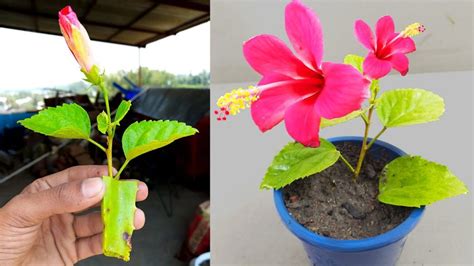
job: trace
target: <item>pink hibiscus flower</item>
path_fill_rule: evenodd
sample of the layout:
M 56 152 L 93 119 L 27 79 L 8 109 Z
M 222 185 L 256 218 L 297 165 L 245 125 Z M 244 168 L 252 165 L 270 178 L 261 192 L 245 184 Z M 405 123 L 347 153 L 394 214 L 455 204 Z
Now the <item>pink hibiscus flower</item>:
M 285 15 L 286 32 L 296 52 L 296 57 L 292 52 L 280 39 L 271 35 L 260 35 L 252 38 L 243 44 L 243 52 L 247 61 L 254 70 L 261 74 L 262 78 L 257 86 L 258 95 L 251 105 L 251 112 L 253 120 L 262 132 L 269 130 L 284 120 L 287 131 L 292 138 L 306 146 L 319 147 L 319 133 L 321 118 L 331 119 L 341 117 L 361 108 L 361 104 L 369 97 L 368 86 L 370 82 L 366 79 L 353 67 L 348 65 L 328 62 L 322 62 L 323 52 L 323 35 L 319 19 L 312 11 L 298 0 L 294 0 L 286 6 Z
M 384 16 L 377 21 L 376 28 L 376 38 L 374 38 L 373 33 L 369 26 L 362 20 L 355 21 L 355 34 L 359 42 L 369 50 L 369 52 L 363 63 L 364 74 L 373 79 L 380 79 L 389 73 L 392 68 L 398 71 L 403 76 L 407 74 L 409 67 L 409 60 L 405 54 L 410 53 L 416 50 L 415 42 L 409 37 L 419 34 L 425 30 L 424 26 L 418 23 L 412 24 L 400 33 L 395 33 L 393 19 L 389 16 Z

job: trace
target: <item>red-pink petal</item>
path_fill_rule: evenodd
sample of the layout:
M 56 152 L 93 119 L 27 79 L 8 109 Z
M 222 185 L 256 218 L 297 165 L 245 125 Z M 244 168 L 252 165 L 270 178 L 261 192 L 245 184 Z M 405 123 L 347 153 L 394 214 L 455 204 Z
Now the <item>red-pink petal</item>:
M 375 49 L 375 42 L 372 30 L 370 28 L 365 22 L 359 19 L 355 23 L 354 30 L 356 37 L 362 45 L 363 45 L 368 49 L 372 51 Z
M 298 102 L 290 106 L 287 110 L 285 114 L 285 124 L 287 131 L 291 137 L 300 143 L 306 146 L 313 147 L 318 147 L 320 144 L 319 137 L 319 133 L 321 117 L 317 112 L 314 107 L 315 101 L 317 99 L 317 95 L 314 95 Z
M 319 69 L 322 62 L 323 52 L 323 34 L 319 19 L 314 12 L 299 1 L 293 1 L 287 5 L 285 11 L 285 25 L 287 34 L 298 57 L 309 66 L 313 69 Z
M 372 52 L 370 52 L 365 59 L 363 63 L 363 68 L 365 76 L 366 75 L 372 79 L 378 79 L 385 76 L 386 75 L 390 72 L 392 67 L 390 62 L 386 60 L 382 60 L 377 58 Z
M 353 111 L 360 109 L 362 104 L 369 96 L 369 92 L 368 88 L 370 81 L 363 77 L 357 69 L 349 65 L 343 64 L 324 62 L 322 68 L 325 79 L 324 87 L 318 96 L 316 103 L 316 110 L 323 118 L 331 119 L 341 117 L 346 115 Z
M 269 130 L 282 121 L 286 110 L 289 106 L 302 99 L 316 93 L 319 88 L 315 87 L 310 81 L 298 80 L 300 81 L 289 80 L 291 81 L 285 80 L 274 83 L 275 87 L 262 90 L 257 101 L 254 102 L 251 106 L 251 114 L 254 122 L 262 132 Z M 273 80 L 277 80 L 279 76 L 273 76 L 269 77 L 265 77 L 266 81 Z M 266 83 L 263 80 L 259 83 Z
M 382 16 L 377 22 L 376 27 L 377 45 L 377 49 L 381 49 L 391 38 L 392 37 L 395 30 L 394 24 L 393 20 L 391 16 Z
M 401 53 L 400 53 L 390 56 L 388 59 L 394 69 L 398 71 L 403 76 L 405 76 L 407 74 L 409 67 L 409 61 L 406 55 Z
M 264 85 L 281 81 L 293 80 L 292 78 L 281 74 L 273 73 L 275 74 L 270 74 L 262 77 L 258 84 L 260 87 L 260 85 Z
M 246 59 L 253 69 L 263 76 L 277 73 L 280 74 L 295 78 L 307 77 L 313 75 L 313 71 L 311 70 L 302 63 L 281 40 L 274 36 L 270 35 L 261 35 L 254 37 L 243 44 L 243 52 Z
M 414 40 L 408 37 L 406 38 L 400 38 L 396 40 L 389 46 L 390 48 L 390 52 L 391 54 L 402 53 L 410 53 L 415 51 L 416 50 L 416 46 Z
M 78 27 L 81 25 L 78 19 L 76 14 L 70 6 L 69 5 L 60 10 L 58 14 L 61 21 L 61 18 L 66 19 L 71 24 L 77 27 Z

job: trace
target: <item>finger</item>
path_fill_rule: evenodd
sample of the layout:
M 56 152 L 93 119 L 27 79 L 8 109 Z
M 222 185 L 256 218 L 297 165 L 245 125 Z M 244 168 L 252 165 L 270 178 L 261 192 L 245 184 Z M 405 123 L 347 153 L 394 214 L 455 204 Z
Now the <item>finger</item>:
M 145 200 L 148 196 L 148 188 L 145 182 L 139 181 L 137 194 L 136 198 L 136 202 L 140 202 Z M 93 206 L 96 207 L 100 207 L 101 203 L 100 202 Z
M 34 224 L 38 223 L 52 215 L 57 214 L 78 212 L 86 209 L 96 204 L 102 199 L 104 191 L 104 184 L 101 178 L 90 178 L 82 180 L 78 180 L 60 185 L 37 193 L 30 193 L 20 194 L 7 203 L 6 208 L 17 215 Z
M 146 184 L 146 183 L 139 181 L 138 189 L 137 194 L 136 201 L 139 202 L 145 200 L 148 196 L 148 188 Z
M 144 212 L 140 209 L 137 208 L 135 212 L 134 222 L 134 226 L 136 230 L 142 229 L 144 227 L 145 223 L 145 216 Z
M 84 166 L 75 166 L 48 176 L 37 179 L 23 190 L 33 193 L 45 190 L 59 185 L 65 183 L 76 180 L 82 180 L 87 178 L 96 177 L 100 177 L 108 174 L 108 169 L 106 165 L 88 165 Z
M 79 238 L 92 236 L 98 234 L 102 232 L 104 227 L 100 212 L 94 212 L 84 215 L 76 216 L 73 223 L 73 227 L 76 237 Z M 137 209 L 135 213 L 134 222 L 134 229 L 138 230 L 144 227 L 145 221 L 145 214 L 141 209 Z
M 75 166 L 54 174 L 48 176 L 43 178 L 48 179 L 48 182 L 54 186 L 76 180 L 80 180 L 93 177 L 100 177 L 108 175 L 108 169 L 106 165 L 84 165 L 82 166 Z
M 93 212 L 85 215 L 77 216 L 76 216 L 73 223 L 73 227 L 76 237 L 79 238 L 91 236 L 102 232 L 104 226 L 102 221 L 101 214 L 100 212 Z
M 76 251 L 78 259 L 78 261 L 97 255 L 102 254 L 102 234 L 97 234 L 92 236 L 78 239 L 75 243 Z

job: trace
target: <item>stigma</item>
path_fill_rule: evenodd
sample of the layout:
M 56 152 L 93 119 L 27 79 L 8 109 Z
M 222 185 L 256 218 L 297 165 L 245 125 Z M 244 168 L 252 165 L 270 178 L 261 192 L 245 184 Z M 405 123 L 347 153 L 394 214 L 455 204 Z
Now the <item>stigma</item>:
M 214 111 L 214 114 L 217 115 L 217 121 L 223 121 L 227 120 L 227 115 L 234 115 L 238 114 L 242 110 L 249 108 L 258 98 L 260 90 L 253 86 L 249 86 L 249 88 L 247 89 L 238 88 L 231 91 L 220 97 L 217 102 L 219 109 Z

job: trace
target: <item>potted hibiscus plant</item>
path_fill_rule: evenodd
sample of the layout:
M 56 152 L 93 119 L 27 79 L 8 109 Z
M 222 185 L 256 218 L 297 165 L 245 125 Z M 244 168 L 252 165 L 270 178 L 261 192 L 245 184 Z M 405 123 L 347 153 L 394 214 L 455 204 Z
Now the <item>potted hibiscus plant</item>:
M 96 146 L 106 154 L 108 169 L 108 176 L 103 176 L 105 191 L 101 206 L 101 214 L 104 225 L 103 238 L 103 255 L 119 258 L 129 262 L 131 249 L 131 239 L 134 228 L 134 222 L 136 194 L 138 190 L 138 180 L 120 180 L 121 173 L 130 161 L 143 154 L 167 145 L 178 139 L 196 134 L 197 130 L 181 122 L 167 120 L 134 122 L 124 132 L 122 138 L 122 147 L 126 159 L 118 171 L 114 171 L 112 163 L 112 156 L 113 142 L 116 129 L 131 107 L 131 101 L 122 101 L 118 107 L 114 116 L 110 109 L 107 89 L 104 82 L 104 75 L 94 61 L 90 48 L 90 40 L 86 31 L 77 18 L 71 7 L 67 6 L 59 12 L 59 26 L 69 48 L 76 60 L 79 64 L 87 82 L 98 88 L 104 98 L 106 109 L 97 116 L 97 130 L 108 137 L 106 147 L 91 138 L 92 128 L 88 113 L 79 105 L 74 103 L 48 108 L 29 118 L 18 122 L 22 125 L 31 130 L 51 137 L 86 140 Z
M 245 42 L 243 46 L 243 53 L 250 66 L 262 76 L 258 84 L 247 89 L 236 89 L 218 98 L 217 120 L 222 121 L 246 108 L 250 108 L 252 119 L 263 133 L 284 121 L 287 132 L 295 141 L 288 144 L 275 156 L 261 183 L 261 189 L 273 189 L 276 208 L 282 220 L 289 230 L 301 240 L 313 265 L 394 265 L 400 255 L 407 236 L 419 221 L 426 205 L 447 198 L 466 193 L 468 188 L 446 167 L 418 156 L 408 155 L 398 148 L 378 139 L 384 132 L 392 128 L 436 121 L 444 112 L 444 102 L 441 97 L 427 90 L 416 88 L 396 88 L 380 93 L 379 80 L 387 75 L 393 69 L 406 76 L 410 62 L 406 54 L 416 51 L 416 47 L 412 38 L 425 30 L 421 24 L 415 23 L 396 33 L 392 16 L 383 16 L 377 22 L 374 32 L 363 20 L 356 20 L 354 28 L 356 38 L 368 51 L 367 56 L 347 55 L 343 63 L 323 62 L 323 34 L 319 19 L 313 11 L 297 0 L 293 0 L 285 8 L 285 24 L 288 37 L 294 49 L 295 54 L 277 37 L 270 35 L 259 35 Z M 326 140 L 319 137 L 320 129 L 342 123 L 352 119 L 359 119 L 366 127 L 361 137 L 339 137 Z M 373 138 L 368 138 L 375 113 L 383 126 Z

